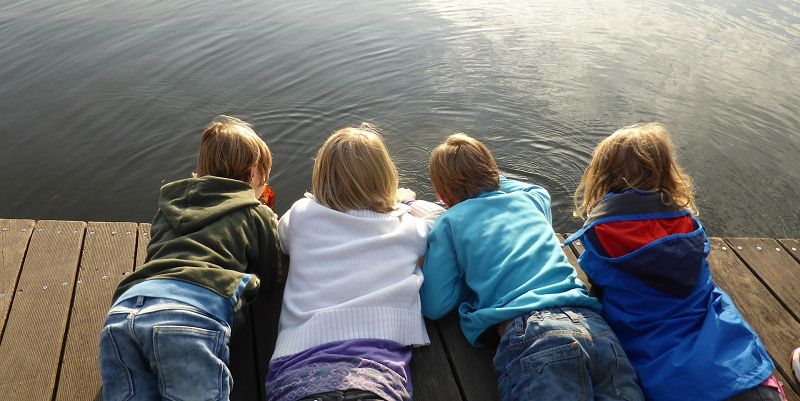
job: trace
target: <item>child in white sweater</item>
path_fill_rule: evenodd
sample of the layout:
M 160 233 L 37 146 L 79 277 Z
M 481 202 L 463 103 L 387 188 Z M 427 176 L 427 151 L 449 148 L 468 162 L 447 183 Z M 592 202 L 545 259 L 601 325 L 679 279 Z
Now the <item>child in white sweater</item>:
M 408 364 L 411 357 L 411 345 L 428 345 L 429 340 L 421 313 L 419 291 L 423 278 L 417 261 L 424 256 L 429 227 L 443 209 L 433 203 L 413 200 L 414 192 L 398 189 L 397 173 L 381 138 L 368 124 L 357 128 L 345 128 L 334 133 L 321 147 L 315 160 L 312 177 L 312 193 L 297 201 L 279 221 L 279 235 L 282 247 L 290 257 L 290 265 L 281 314 L 278 338 L 266 381 L 268 400 L 411 400 L 411 387 Z

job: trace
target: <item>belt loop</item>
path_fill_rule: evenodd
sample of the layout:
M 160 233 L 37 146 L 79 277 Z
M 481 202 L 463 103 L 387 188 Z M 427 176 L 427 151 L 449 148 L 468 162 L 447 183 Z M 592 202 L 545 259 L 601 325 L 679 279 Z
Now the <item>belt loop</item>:
M 559 308 L 562 312 L 570 318 L 573 323 L 580 323 L 582 317 L 580 314 L 573 311 L 572 308 L 566 307 L 562 307 L 560 308 Z
M 140 307 L 144 304 L 145 298 L 144 296 L 137 296 L 136 301 L 135 307 L 139 308 Z

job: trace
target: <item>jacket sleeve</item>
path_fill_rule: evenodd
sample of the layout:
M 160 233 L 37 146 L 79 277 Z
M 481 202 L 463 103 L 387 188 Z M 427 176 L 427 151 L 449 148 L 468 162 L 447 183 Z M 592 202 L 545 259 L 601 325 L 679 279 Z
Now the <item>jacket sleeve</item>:
M 256 229 L 257 243 L 255 246 L 258 250 L 258 254 L 254 261 L 253 266 L 248 266 L 248 272 L 255 274 L 261 279 L 262 285 L 262 290 L 273 288 L 276 282 L 279 282 L 286 272 L 285 257 L 280 249 L 278 236 L 277 219 L 274 213 L 267 206 L 259 205 L 255 210 L 257 231 Z
M 531 197 L 539 210 L 544 214 L 550 224 L 552 224 L 552 219 L 550 203 L 551 203 L 551 198 L 546 189 L 538 185 L 529 184 L 514 180 L 509 179 L 503 176 L 500 176 L 500 190 L 504 192 L 509 192 L 522 191 L 528 193 Z
M 468 289 L 464 280 L 463 274 L 458 265 L 453 241 L 450 228 L 446 221 L 440 221 L 433 228 L 428 238 L 428 249 L 423 268 L 424 278 L 420 293 L 423 314 L 427 317 L 435 320 L 444 316 L 466 299 Z

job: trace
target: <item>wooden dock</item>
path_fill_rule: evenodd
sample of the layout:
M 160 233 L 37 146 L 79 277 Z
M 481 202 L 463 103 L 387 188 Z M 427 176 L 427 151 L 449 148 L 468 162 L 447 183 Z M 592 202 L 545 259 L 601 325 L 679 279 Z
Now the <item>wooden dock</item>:
M 0 219 L 0 392 L 2 399 L 18 401 L 66 401 L 101 400 L 97 358 L 98 337 L 117 282 L 143 262 L 149 237 L 149 224 L 96 222 L 9 220 Z M 777 365 L 776 374 L 785 386 L 790 401 L 800 401 L 800 386 L 792 376 L 788 353 L 800 344 L 800 240 L 744 238 L 712 238 L 712 250 L 709 261 L 716 281 L 733 298 L 743 315 L 758 333 Z M 452 314 L 440 321 L 427 323 L 432 345 L 414 350 L 412 377 L 416 401 L 492 401 L 498 399 L 491 359 L 494 351 L 490 348 L 474 349 L 469 346 L 460 331 L 457 315 Z M 276 333 L 281 293 L 277 291 L 261 299 L 251 308 L 251 322 L 233 335 L 231 349 L 231 367 L 235 380 L 233 400 L 264 400 L 263 382 Z M 582 249 L 579 242 L 563 250 L 574 265 Z

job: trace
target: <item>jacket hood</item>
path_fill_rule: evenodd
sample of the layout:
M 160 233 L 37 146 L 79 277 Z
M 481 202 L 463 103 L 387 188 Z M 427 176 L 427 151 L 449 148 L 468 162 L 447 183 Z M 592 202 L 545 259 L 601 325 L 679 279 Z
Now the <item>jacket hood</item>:
M 583 237 L 586 251 L 604 263 L 596 264 L 617 273 L 622 273 L 636 278 L 649 286 L 672 296 L 685 297 L 692 293 L 698 282 L 707 251 L 707 240 L 702 226 L 687 210 L 678 208 L 665 193 L 630 190 L 623 193 L 606 195 L 601 203 L 592 211 L 583 228 L 565 241 L 568 244 Z
M 184 234 L 196 231 L 203 227 L 240 208 L 255 206 L 259 204 L 250 185 L 242 181 L 212 176 L 205 176 L 197 178 L 189 178 L 173 182 L 165 185 L 161 188 L 159 200 L 159 208 L 161 212 L 176 232 Z

